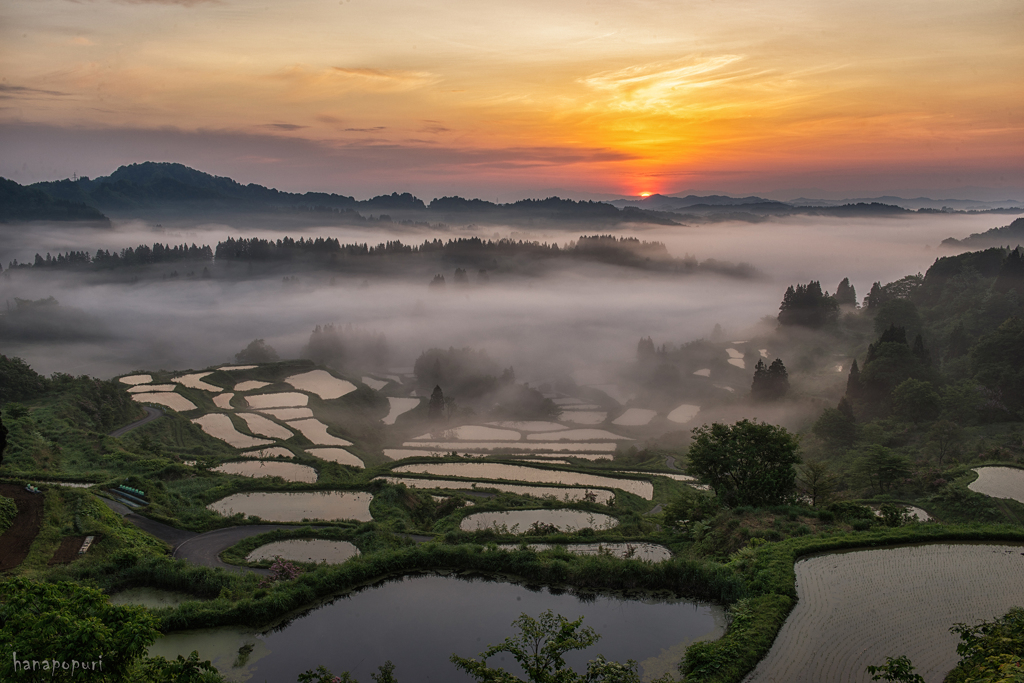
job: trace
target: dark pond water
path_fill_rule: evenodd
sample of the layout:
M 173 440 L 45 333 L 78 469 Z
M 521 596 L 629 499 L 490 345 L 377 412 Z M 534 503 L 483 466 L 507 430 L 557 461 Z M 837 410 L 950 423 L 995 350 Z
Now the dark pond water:
M 617 661 L 638 660 L 646 680 L 674 670 L 686 646 L 695 640 L 720 637 L 725 623 L 721 607 L 678 600 L 630 599 L 602 594 L 583 600 L 567 593 L 556 594 L 547 589 L 532 590 L 524 586 L 486 579 L 468 579 L 429 575 L 402 578 L 341 598 L 298 617 L 279 630 L 259 635 L 236 628 L 217 629 L 165 636 L 149 652 L 170 657 L 197 649 L 203 659 L 211 659 L 231 680 L 281 683 L 294 681 L 301 672 L 323 664 L 337 675 L 346 670 L 363 682 L 388 659 L 396 665 L 395 676 L 403 683 L 472 681 L 448 661 L 452 653 L 471 658 L 515 632 L 510 623 L 524 612 L 536 618 L 547 608 L 572 620 L 584 615 L 584 625 L 594 628 L 602 637 L 595 646 L 565 658 L 578 671 L 584 671 L 585 663 L 600 654 Z M 520 676 L 521 672 L 510 655 L 489 659 L 490 666 L 500 666 Z M 237 649 L 247 642 L 255 645 L 247 664 L 234 668 Z

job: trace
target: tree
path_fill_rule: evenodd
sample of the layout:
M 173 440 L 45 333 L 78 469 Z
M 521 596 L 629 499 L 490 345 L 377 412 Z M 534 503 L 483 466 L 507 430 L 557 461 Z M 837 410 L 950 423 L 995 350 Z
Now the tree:
M 236 362 L 250 364 L 254 364 L 279 361 L 279 357 L 275 349 L 269 345 L 262 339 L 255 339 L 244 349 L 235 355 Z
M 863 388 L 860 379 L 860 373 L 856 358 L 852 363 L 848 380 L 846 392 L 846 397 L 852 400 L 858 399 L 862 394 Z
M 787 289 L 780 307 L 778 318 L 779 323 L 784 326 L 789 326 L 793 325 L 814 328 L 819 328 L 836 322 L 838 318 L 838 304 L 835 298 L 823 293 L 819 281 L 812 281 L 807 285 L 801 285 L 791 286 Z
M 936 455 L 937 463 L 941 466 L 944 458 L 958 452 L 963 439 L 963 431 L 958 423 L 948 420 L 939 420 L 934 423 L 928 434 L 928 444 L 932 452 Z
M 756 365 L 751 387 L 751 395 L 754 400 L 763 401 L 777 400 L 785 395 L 789 389 L 788 373 L 781 359 L 776 359 L 771 365 L 766 367 L 762 359 Z
M 656 354 L 655 346 L 651 337 L 644 338 L 641 338 L 637 347 L 637 359 L 642 362 L 644 361 L 653 359 Z
M 854 462 L 854 469 L 868 480 L 870 486 L 882 493 L 893 488 L 894 484 L 910 476 L 912 471 L 910 462 L 906 456 L 894 453 L 888 448 L 878 445 L 873 445 L 864 450 L 863 455 Z
M 867 671 L 872 674 L 872 681 L 885 681 L 893 683 L 925 683 L 925 679 L 918 674 L 914 673 L 914 667 L 906 656 L 901 656 L 897 658 L 887 657 L 886 665 L 878 666 L 868 666 Z
M 7 443 L 8 430 L 3 424 L 1 416 L 0 419 L 0 464 L 2 464 L 4 451 L 6 447 Z
M 71 582 L 44 583 L 15 578 L 0 584 L 0 643 L 4 644 L 4 657 L 0 663 L 0 680 L 76 681 L 85 679 L 105 682 L 166 681 L 171 680 L 186 683 L 202 683 L 223 680 L 208 662 L 200 662 L 196 653 L 188 658 L 169 662 L 161 658 L 145 659 L 146 651 L 159 635 L 157 618 L 142 607 L 113 605 L 101 591 Z M 55 660 L 60 670 L 51 667 Z
M 707 482 L 726 505 L 741 505 L 764 506 L 782 504 L 790 498 L 794 489 L 796 474 L 795 465 L 800 462 L 798 439 L 783 427 L 754 422 L 744 419 L 731 426 L 717 423 L 693 429 L 694 440 L 689 450 L 689 472 Z
M 439 421 L 445 418 L 446 400 L 441 388 L 438 384 L 434 388 L 429 400 L 428 407 L 428 418 L 432 421 Z
M 851 285 L 848 278 L 844 278 L 837 287 L 836 292 L 834 297 L 837 303 L 841 305 L 856 305 L 857 301 L 855 288 Z
M 813 430 L 814 434 L 825 441 L 829 447 L 835 449 L 848 448 L 853 444 L 857 436 L 856 423 L 847 414 L 836 408 L 826 408 L 814 425 Z
M 808 462 L 800 468 L 797 481 L 799 489 L 810 499 L 812 507 L 828 503 L 838 483 L 838 478 L 830 472 L 827 465 L 822 462 Z
M 905 421 L 916 423 L 933 419 L 940 413 L 940 396 L 931 383 L 911 378 L 905 380 L 894 389 L 892 395 L 892 406 L 894 415 Z
M 563 656 L 566 652 L 587 649 L 601 637 L 590 627 L 581 627 L 583 616 L 573 622 L 548 610 L 535 619 L 524 613 L 512 623 L 520 632 L 497 645 L 493 645 L 480 654 L 480 661 L 452 654 L 450 659 L 458 668 L 482 683 L 523 683 L 523 681 L 502 669 L 488 667 L 485 660 L 500 653 L 509 653 L 524 671 L 530 683 L 640 683 L 636 662 L 630 660 L 625 664 L 608 661 L 601 655 L 587 663 L 587 672 L 581 676 L 566 665 Z

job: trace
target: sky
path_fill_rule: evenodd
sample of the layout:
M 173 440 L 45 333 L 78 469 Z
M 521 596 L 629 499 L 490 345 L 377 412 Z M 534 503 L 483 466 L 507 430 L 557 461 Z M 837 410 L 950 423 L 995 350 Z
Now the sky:
M 391 0 L 3 0 L 0 17 L 0 175 L 25 183 L 81 175 L 107 175 L 123 163 L 172 160 L 215 174 L 292 191 L 328 191 L 361 197 L 406 190 L 426 199 L 453 194 L 503 201 L 558 191 L 564 196 L 630 195 L 690 191 L 842 198 L 890 194 L 1024 200 L 1024 5 L 1017 0 L 838 0 L 695 0 L 688 2 L 652 0 L 514 0 L 503 3 Z

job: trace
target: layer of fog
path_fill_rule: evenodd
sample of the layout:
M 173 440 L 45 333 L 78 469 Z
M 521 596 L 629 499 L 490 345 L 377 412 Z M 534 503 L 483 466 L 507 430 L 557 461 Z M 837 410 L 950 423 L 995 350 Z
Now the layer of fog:
M 666 242 L 672 255 L 752 263 L 764 276 L 753 281 L 710 275 L 666 276 L 606 266 L 569 267 L 545 277 L 492 278 L 490 285 L 431 290 L 426 282 L 377 278 L 364 287 L 361 279 L 338 278 L 333 287 L 325 277 L 297 272 L 299 284 L 283 284 L 279 275 L 231 282 L 193 278 L 142 280 L 136 284 L 86 284 L 75 274 L 51 269 L 20 270 L 0 279 L 0 300 L 56 298 L 63 308 L 79 309 L 64 336 L 0 340 L 0 354 L 20 356 L 42 373 L 63 372 L 107 377 L 135 370 L 200 368 L 228 361 L 252 339 L 263 338 L 285 358 L 298 356 L 315 325 L 330 323 L 386 334 L 394 367 L 409 367 L 421 352 L 431 346 L 484 348 L 501 366 L 515 366 L 517 378 L 538 384 L 561 374 L 585 373 L 587 383 L 598 384 L 615 364 L 632 360 L 640 336 L 677 344 L 709 335 L 716 322 L 737 340 L 763 316 L 774 316 L 787 285 L 816 279 L 830 292 L 843 277 L 850 277 L 861 299 L 874 281 L 886 282 L 926 269 L 943 252 L 935 247 L 946 236 L 960 237 L 1009 223 L 1008 217 L 988 215 L 930 215 L 903 218 L 859 219 L 797 217 L 757 223 L 729 223 L 673 227 L 635 227 L 617 233 Z M 268 230 L 220 224 L 153 226 L 134 220 L 105 230 L 39 224 L 1 227 L 0 261 L 31 261 L 35 253 L 122 248 L 156 242 L 210 244 L 228 237 L 332 236 L 343 242 L 378 243 L 392 238 L 415 244 L 432 237 L 499 236 L 563 243 L 580 236 L 546 225 L 529 232 L 505 228 L 411 229 L 396 225 Z M 162 264 L 155 272 L 187 269 L 181 265 Z

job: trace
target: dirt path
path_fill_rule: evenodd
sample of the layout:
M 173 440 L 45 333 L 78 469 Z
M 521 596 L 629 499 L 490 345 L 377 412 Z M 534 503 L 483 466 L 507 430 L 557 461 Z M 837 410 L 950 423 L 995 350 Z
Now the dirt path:
M 44 495 L 30 493 L 21 486 L 13 484 L 0 484 L 0 494 L 15 501 L 18 511 L 10 528 L 0 536 L 0 572 L 16 568 L 24 561 L 28 554 L 32 543 L 40 531 L 44 506 Z
M 107 436 L 115 437 L 119 437 L 137 428 L 162 417 L 165 414 L 159 409 L 148 406 L 143 406 L 143 410 L 147 413 L 145 417 L 135 422 L 110 432 Z

